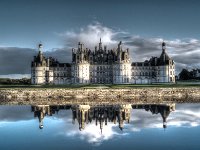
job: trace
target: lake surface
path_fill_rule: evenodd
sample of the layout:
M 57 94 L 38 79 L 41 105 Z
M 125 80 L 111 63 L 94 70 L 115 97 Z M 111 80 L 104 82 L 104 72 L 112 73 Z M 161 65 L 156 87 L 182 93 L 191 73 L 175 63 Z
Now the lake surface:
M 195 150 L 200 150 L 200 104 L 161 104 L 157 105 L 153 104 L 139 105 L 134 104 L 118 105 L 74 105 L 52 106 L 46 105 L 24 106 L 0 106 L 0 150 L 12 150 L 16 149 L 23 150 L 45 150 L 87 149 L 95 149 L 99 150 L 112 149 L 120 150 L 123 149 L 132 150 L 130 149 L 145 150 L 147 149 L 158 150 L 162 149 L 167 150 L 186 150 L 190 149 Z

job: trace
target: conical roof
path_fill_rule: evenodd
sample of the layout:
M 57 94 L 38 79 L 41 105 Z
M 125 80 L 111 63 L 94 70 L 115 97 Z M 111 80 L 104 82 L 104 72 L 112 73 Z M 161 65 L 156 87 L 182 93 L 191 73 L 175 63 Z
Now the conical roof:
M 163 47 L 162 52 L 159 58 L 159 65 L 164 65 L 168 64 L 169 60 L 171 60 L 171 59 L 166 52 L 165 47 L 166 45 L 163 41 L 162 45 L 162 49 Z

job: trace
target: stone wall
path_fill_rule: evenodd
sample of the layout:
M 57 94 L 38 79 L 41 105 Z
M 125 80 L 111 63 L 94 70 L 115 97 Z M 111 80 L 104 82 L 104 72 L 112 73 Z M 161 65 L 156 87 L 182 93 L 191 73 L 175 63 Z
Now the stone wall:
M 0 89 L 0 99 L 30 99 L 34 100 L 35 99 L 64 99 L 68 100 L 75 99 L 99 100 L 108 101 L 118 100 L 122 101 L 124 100 L 131 101 L 139 99 L 144 99 L 148 102 L 152 99 L 177 100 L 175 101 L 180 100 L 184 101 L 186 99 L 193 101 L 200 101 L 200 88 L 144 88 L 122 89 L 70 89 L 66 89 L 62 88 L 58 89 L 58 88 L 53 89 L 47 88 L 17 88 L 13 89 Z

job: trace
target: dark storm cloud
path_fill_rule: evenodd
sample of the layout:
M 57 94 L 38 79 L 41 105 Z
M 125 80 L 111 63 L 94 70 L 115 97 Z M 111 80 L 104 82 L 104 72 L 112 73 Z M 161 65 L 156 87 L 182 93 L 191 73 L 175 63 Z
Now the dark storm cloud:
M 181 39 L 177 39 L 173 40 L 165 40 L 165 41 L 167 45 L 167 52 L 170 57 L 175 60 L 176 65 L 176 69 L 177 73 L 184 67 L 186 67 L 191 68 L 189 69 L 195 68 L 200 66 L 200 60 L 199 62 L 200 57 L 199 52 L 200 54 L 200 41 L 196 39 L 187 39 L 179 40 Z M 145 59 L 149 60 L 151 56 L 154 56 L 159 57 L 161 53 L 162 49 L 161 44 L 164 40 L 160 38 L 150 38 L 134 37 L 130 37 L 124 39 L 126 45 L 131 48 L 132 57 L 137 61 L 144 61 Z
M 161 52 L 161 41 L 158 41 L 161 39 L 147 39 L 139 37 L 134 37 L 127 39 L 129 38 L 124 39 L 124 44 L 131 48 L 130 52 L 131 52 L 133 60 L 134 61 L 141 61 L 148 60 L 153 56 L 159 56 Z
M 71 52 L 71 48 L 56 48 L 51 51 L 48 51 L 44 52 L 44 55 L 48 57 L 52 57 L 56 58 L 59 62 L 66 63 L 70 63 L 71 61 L 71 56 L 72 58 Z
M 1 75 L 8 74 L 25 74 L 30 73 L 30 61 L 36 53 L 37 52 L 32 49 L 27 48 L 9 47 L 0 47 L 0 73 Z
M 0 75 L 15 74 L 30 74 L 31 70 L 31 61 L 32 61 L 34 56 L 37 55 L 38 50 L 27 48 L 9 47 L 0 47 Z M 48 57 L 49 56 L 57 58 L 59 62 L 70 62 L 71 56 L 71 52 L 68 48 L 68 50 L 60 48 L 59 49 L 55 49 L 51 51 L 44 52 L 44 55 Z

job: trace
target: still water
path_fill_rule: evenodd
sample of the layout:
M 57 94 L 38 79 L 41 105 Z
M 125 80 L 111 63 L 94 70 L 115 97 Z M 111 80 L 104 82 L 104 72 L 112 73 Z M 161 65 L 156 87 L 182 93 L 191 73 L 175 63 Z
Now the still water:
M 167 150 L 186 150 L 190 149 L 195 150 L 200 150 L 200 104 L 171 104 L 143 104 L 138 105 L 134 104 L 119 105 L 121 104 L 111 105 L 72 105 L 52 106 L 46 105 L 24 106 L 0 106 L 0 150 L 13 150 L 17 149 L 22 150 L 45 150 L 88 149 L 95 149 L 99 150 L 112 149 L 118 150 L 125 149 L 129 150 L 133 149 L 142 150 L 150 149 L 154 150 L 158 150 L 162 149 Z

